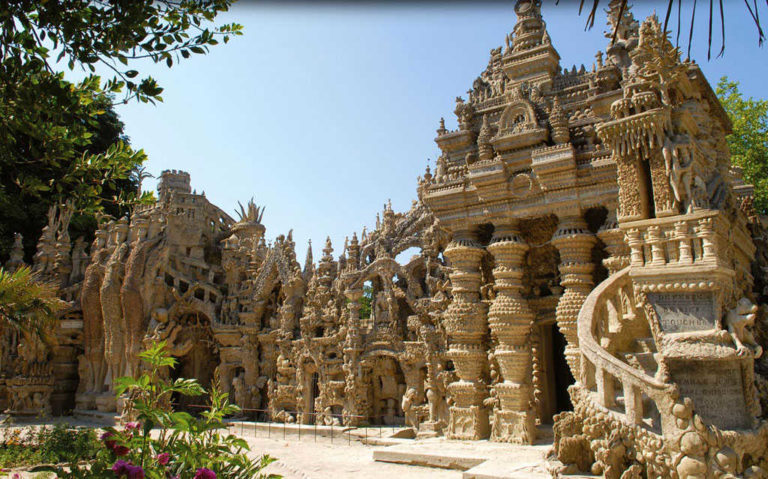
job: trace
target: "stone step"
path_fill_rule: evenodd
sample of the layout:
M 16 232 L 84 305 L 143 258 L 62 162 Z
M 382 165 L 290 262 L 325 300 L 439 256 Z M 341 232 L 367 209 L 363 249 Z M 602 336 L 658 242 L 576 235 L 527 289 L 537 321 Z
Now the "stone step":
M 479 454 L 473 453 L 469 451 L 463 452 L 415 447 L 415 445 L 396 445 L 373 451 L 373 459 L 377 461 L 428 467 L 459 470 L 465 471 L 478 465 L 486 461 L 488 457 L 483 457 Z
M 518 465 L 544 464 L 547 451 L 551 448 L 551 443 L 545 442 L 527 446 L 487 441 L 464 441 L 448 440 L 443 437 L 410 442 L 373 451 L 373 459 L 377 461 L 464 471 L 475 470 L 472 474 L 484 474 L 493 472 L 493 466 L 488 466 L 490 472 L 474 469 L 489 461 L 507 461 L 511 464 Z M 546 468 L 540 469 L 546 474 Z M 471 475 L 466 477 L 476 477 Z
M 548 479 L 552 477 L 547 470 L 543 467 L 543 461 L 525 462 L 516 461 L 513 457 L 508 459 L 491 459 L 480 464 L 463 472 L 462 479 Z

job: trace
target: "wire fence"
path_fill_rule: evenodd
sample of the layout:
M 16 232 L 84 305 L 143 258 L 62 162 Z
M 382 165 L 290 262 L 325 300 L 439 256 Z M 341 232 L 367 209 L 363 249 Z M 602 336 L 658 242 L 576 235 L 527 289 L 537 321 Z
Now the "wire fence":
M 350 444 L 354 440 L 366 445 L 374 445 L 376 438 L 381 439 L 390 437 L 404 427 L 404 417 L 382 415 L 376 416 L 288 411 L 282 410 L 276 414 L 267 409 L 241 408 L 240 413 L 243 417 L 232 417 L 227 419 L 227 426 L 230 431 L 241 436 L 251 434 L 255 437 L 293 439 L 312 438 L 316 443 L 318 436 L 327 437 L 332 442 L 346 440 Z M 190 412 L 207 410 L 208 406 L 186 404 L 180 407 L 190 409 Z M 392 424 L 383 424 L 388 421 Z

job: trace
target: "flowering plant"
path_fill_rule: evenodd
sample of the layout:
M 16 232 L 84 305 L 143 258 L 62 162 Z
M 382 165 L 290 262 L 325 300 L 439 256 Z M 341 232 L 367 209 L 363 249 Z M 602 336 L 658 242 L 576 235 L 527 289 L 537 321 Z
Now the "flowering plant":
M 246 455 L 250 447 L 244 440 L 226 432 L 224 417 L 239 412 L 238 406 L 229 403 L 227 394 L 220 391 L 216 380 L 208 392 L 195 380 L 185 379 L 165 380 L 167 370 L 175 366 L 176 360 L 167 353 L 165 342 L 159 342 L 140 354 L 147 371 L 137 378 L 127 377 L 119 378 L 115 385 L 116 394 L 127 397 L 127 406 L 137 420 L 125 424 L 123 428 L 107 428 L 101 438 L 103 448 L 87 466 L 71 465 L 66 468 L 45 468 L 56 473 L 59 478 L 182 479 L 241 479 L 248 478 L 271 479 L 280 477 L 273 475 L 265 476 L 259 472 L 274 460 L 265 455 L 255 460 Z M 201 396 L 208 393 L 210 405 L 197 418 L 186 412 L 174 410 L 171 403 L 172 395 Z

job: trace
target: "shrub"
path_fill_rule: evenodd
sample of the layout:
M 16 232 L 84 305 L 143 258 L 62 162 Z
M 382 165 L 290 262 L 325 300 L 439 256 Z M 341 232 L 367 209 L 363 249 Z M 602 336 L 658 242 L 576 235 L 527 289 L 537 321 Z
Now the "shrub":
M 128 396 L 127 406 L 136 418 L 136 422 L 129 422 L 122 428 L 107 428 L 101 438 L 102 446 L 87 466 L 73 464 L 67 468 L 45 467 L 36 469 L 56 472 L 59 478 L 96 478 L 113 477 L 133 479 L 220 479 L 279 478 L 275 475 L 265 476 L 259 472 L 274 460 L 265 455 L 255 461 L 246 455 L 249 449 L 245 440 L 224 432 L 225 428 L 224 417 L 238 412 L 240 408 L 228 402 L 228 395 L 221 392 L 216 382 L 208 393 L 210 405 L 198 418 L 185 412 L 172 410 L 171 399 L 173 395 L 198 396 L 206 394 L 205 389 L 194 380 L 186 379 L 167 380 L 162 373 L 177 363 L 167 352 L 163 341 L 152 345 L 147 351 L 141 353 L 140 357 L 146 365 L 146 372 L 137 378 L 126 377 L 116 380 L 116 394 Z
M 63 423 L 58 423 L 53 426 L 28 429 L 10 428 L 5 429 L 0 440 L 0 467 L 4 468 L 25 466 L 35 464 L 48 464 L 71 463 L 92 459 L 97 452 L 102 447 L 94 430 L 90 429 L 72 428 Z

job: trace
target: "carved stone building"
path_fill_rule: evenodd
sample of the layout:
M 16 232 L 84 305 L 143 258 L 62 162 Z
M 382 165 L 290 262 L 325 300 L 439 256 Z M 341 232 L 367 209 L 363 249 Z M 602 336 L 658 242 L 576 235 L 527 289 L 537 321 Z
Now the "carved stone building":
M 590 68 L 562 68 L 536 0 L 516 2 L 517 21 L 504 47 L 492 50 L 488 66 L 475 81 L 467 99 L 456 98 L 457 129 L 449 132 L 441 119 L 436 141 L 441 153 L 434 172 L 428 169 L 418 182 L 418 200 L 403 214 L 386 204 L 373 231 L 352 235 L 336 258 L 329 240 L 315 264 L 311 247 L 303 267 L 297 260 L 291 233 L 266 243 L 261 209 L 249 202 L 236 221 L 191 190 L 189 175 L 174 170 L 162 173 L 157 203 L 100 226 L 88 254 L 82 240 L 70 246 L 68 207 L 52 211 L 33 267 L 44 277 L 57 282 L 70 305 L 55 335 L 42 340 L 5 333 L 0 391 L 12 413 L 77 409 L 121 410 L 112 390 L 113 378 L 138 372 L 137 354 L 149 341 L 164 340 L 180 364 L 168 374 L 210 382 L 216 370 L 223 386 L 243 408 L 268 411 L 274 421 L 354 425 L 406 423 L 421 437 L 439 435 L 460 439 L 531 443 L 542 425 L 555 423 L 554 473 L 584 470 L 610 477 L 760 477 L 768 471 L 768 432 L 763 413 L 768 405 L 768 364 L 761 354 L 768 336 L 764 316 L 768 237 L 751 208 L 751 188 L 731 165 L 725 138 L 730 122 L 696 63 L 681 60 L 654 16 L 640 23 L 613 1 L 608 10 L 608 29 L 618 34 Z M 415 250 L 408 262 L 397 259 Z

